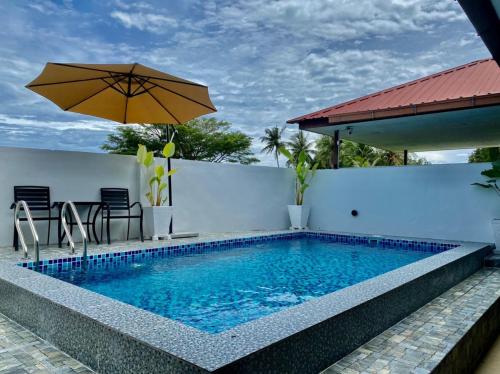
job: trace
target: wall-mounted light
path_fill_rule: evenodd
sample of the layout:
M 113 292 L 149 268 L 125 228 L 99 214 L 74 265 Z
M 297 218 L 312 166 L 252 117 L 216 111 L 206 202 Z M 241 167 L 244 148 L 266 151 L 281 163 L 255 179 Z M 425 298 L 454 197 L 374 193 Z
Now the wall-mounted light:
M 348 133 L 348 135 L 352 135 L 353 129 L 351 126 L 347 126 L 349 127 L 346 127 L 346 129 Z

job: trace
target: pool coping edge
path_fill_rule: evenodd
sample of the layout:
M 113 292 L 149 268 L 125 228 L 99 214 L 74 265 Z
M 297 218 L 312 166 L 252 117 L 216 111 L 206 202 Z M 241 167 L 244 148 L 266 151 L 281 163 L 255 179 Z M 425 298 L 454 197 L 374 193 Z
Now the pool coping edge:
M 279 342 L 313 327 L 420 278 L 431 272 L 472 255 L 489 250 L 489 243 L 457 242 L 442 240 L 443 243 L 458 243 L 457 247 L 348 287 L 273 314 L 243 324 L 217 334 L 209 334 L 174 321 L 50 277 L 12 264 L 0 263 L 0 281 L 9 282 L 53 303 L 71 310 L 134 339 L 208 371 L 215 371 Z M 377 235 L 362 235 L 370 237 L 381 237 Z

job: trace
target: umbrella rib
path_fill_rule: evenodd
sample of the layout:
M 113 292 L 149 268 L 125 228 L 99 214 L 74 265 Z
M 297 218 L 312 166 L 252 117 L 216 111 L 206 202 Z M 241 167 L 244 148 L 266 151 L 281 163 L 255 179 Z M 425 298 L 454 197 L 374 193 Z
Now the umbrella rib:
M 99 94 L 105 90 L 111 87 L 107 86 L 102 89 L 85 98 L 74 104 L 73 104 L 66 108 L 63 108 L 64 112 L 65 111 L 69 110 L 82 103 L 86 101 Z
M 89 81 L 96 80 L 100 80 L 104 78 L 102 77 L 94 77 L 96 78 L 91 78 L 75 80 L 63 81 L 59 82 L 55 82 L 36 84 L 29 84 L 25 87 L 32 88 L 30 87 L 35 87 L 44 86 L 61 84 L 74 83 Z
M 109 70 L 94 68 L 79 66 L 70 64 L 60 63 L 53 63 L 51 64 L 62 66 L 76 68 L 94 71 L 105 72 L 110 73 L 123 74 L 123 72 L 119 72 L 111 70 Z M 179 81 L 172 79 L 162 78 L 139 74 L 135 74 L 135 75 L 143 77 L 147 77 L 165 81 L 195 86 L 206 87 L 206 86 L 192 82 L 187 82 Z
M 190 98 L 186 96 L 172 90 L 166 88 L 162 86 L 158 85 L 153 82 L 148 82 L 150 83 L 156 87 L 160 88 L 174 94 L 183 98 L 190 101 L 205 107 L 211 110 L 216 111 L 217 111 L 216 108 L 206 105 L 196 100 Z
M 176 120 L 178 124 L 182 124 L 181 123 L 166 107 L 152 94 L 149 90 L 145 88 L 147 93 L 165 110 L 170 116 Z
M 121 92 L 117 89 L 114 86 L 103 79 L 102 80 L 103 82 L 107 84 L 107 86 L 100 90 L 87 97 L 80 101 L 68 107 L 63 109 L 65 111 L 69 110 L 82 103 L 86 101 L 99 94 L 105 90 L 109 88 L 116 90 L 117 92 L 121 94 Z M 119 82 L 122 80 L 118 81 Z
M 132 92 L 131 96 L 134 97 L 147 93 L 147 88 L 143 85 L 146 83 L 150 81 L 147 79 L 143 80 L 145 81 L 141 81 L 136 77 L 134 77 L 134 80 L 140 85 Z M 138 92 L 141 88 L 143 89 L 142 91 Z
M 116 87 L 112 87 L 116 84 L 118 87 L 119 89 L 120 90 L 118 91 L 124 95 L 128 94 L 125 91 L 119 84 L 125 78 L 122 74 L 121 79 L 117 80 L 116 77 L 115 77 L 110 74 L 110 78 L 113 79 L 115 83 L 111 84 L 111 85 L 106 81 L 103 79 L 104 82 L 108 84 L 111 88 L 115 88 L 116 90 Z
M 207 86 L 203 85 L 193 82 L 187 81 L 185 82 L 172 79 L 156 77 L 152 76 L 138 74 L 134 74 L 140 77 L 150 78 L 151 79 L 155 79 L 168 82 L 183 84 L 200 87 L 204 87 L 207 88 Z
M 114 90 L 120 94 L 126 96 L 126 93 L 118 83 L 119 83 L 125 79 L 125 77 L 123 77 L 119 80 L 115 80 L 115 83 L 111 84 L 104 79 L 101 80 L 108 85 L 108 87 Z M 119 88 L 119 89 L 115 87 L 116 84 Z
M 148 82 L 149 80 L 149 78 L 144 79 L 142 78 L 138 78 L 137 76 L 133 78 L 140 85 L 131 93 L 133 97 L 140 88 L 144 88 L 144 90 L 146 90 L 144 86 L 144 84 Z M 142 92 L 138 94 L 137 95 L 147 92 L 145 91 Z M 141 79 L 143 80 L 140 80 Z
M 68 67 L 80 69 L 95 71 L 102 72 L 120 74 L 124 74 L 124 72 L 120 72 L 111 70 L 102 69 L 86 67 L 75 65 L 63 63 L 51 63 L 55 65 Z

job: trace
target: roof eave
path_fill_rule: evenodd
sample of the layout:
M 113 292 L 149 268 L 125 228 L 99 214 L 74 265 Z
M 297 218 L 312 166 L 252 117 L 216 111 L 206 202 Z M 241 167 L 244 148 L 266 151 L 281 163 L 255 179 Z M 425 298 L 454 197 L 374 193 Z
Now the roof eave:
M 392 108 L 386 108 L 377 110 L 339 114 L 328 117 L 324 117 L 293 122 L 299 124 L 301 129 L 311 128 L 321 126 L 332 126 L 377 120 L 428 114 L 456 110 L 475 108 L 500 104 L 500 93 L 493 94 L 454 99 L 450 100 L 431 102 Z

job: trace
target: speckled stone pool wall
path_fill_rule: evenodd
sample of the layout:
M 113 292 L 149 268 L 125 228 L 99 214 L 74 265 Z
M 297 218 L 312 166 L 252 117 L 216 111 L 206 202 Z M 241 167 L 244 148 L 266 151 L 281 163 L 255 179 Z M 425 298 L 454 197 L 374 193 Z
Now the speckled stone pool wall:
M 272 373 L 317 373 L 480 268 L 490 246 L 480 243 L 455 243 L 433 256 L 338 291 L 216 334 L 208 334 L 179 323 L 14 264 L 0 263 L 0 311 L 28 328 L 82 362 L 102 373 L 194 373 L 198 372 L 241 373 L 267 372 Z M 390 244 L 407 243 L 407 239 L 391 239 Z M 383 238 L 366 236 L 373 243 L 380 243 Z
M 14 285 L 15 279 L 8 283 L 3 276 L 0 282 L 0 310 L 6 315 L 64 351 L 71 356 L 84 363 L 100 373 L 133 373 L 142 374 L 171 372 L 180 373 L 206 373 L 207 371 L 195 365 L 181 359 L 165 351 L 154 347 L 119 330 L 99 321 L 91 316 L 100 311 L 103 300 L 100 295 L 94 294 L 95 298 L 91 300 L 80 298 L 78 292 L 64 291 L 47 279 L 17 278 L 22 285 Z M 40 294 L 33 293 L 24 288 L 29 284 L 37 288 Z M 50 296 L 55 296 L 55 292 L 59 293 L 59 300 L 50 300 Z M 120 318 L 120 308 L 115 308 L 116 318 Z M 61 299 L 66 296 L 66 300 Z

